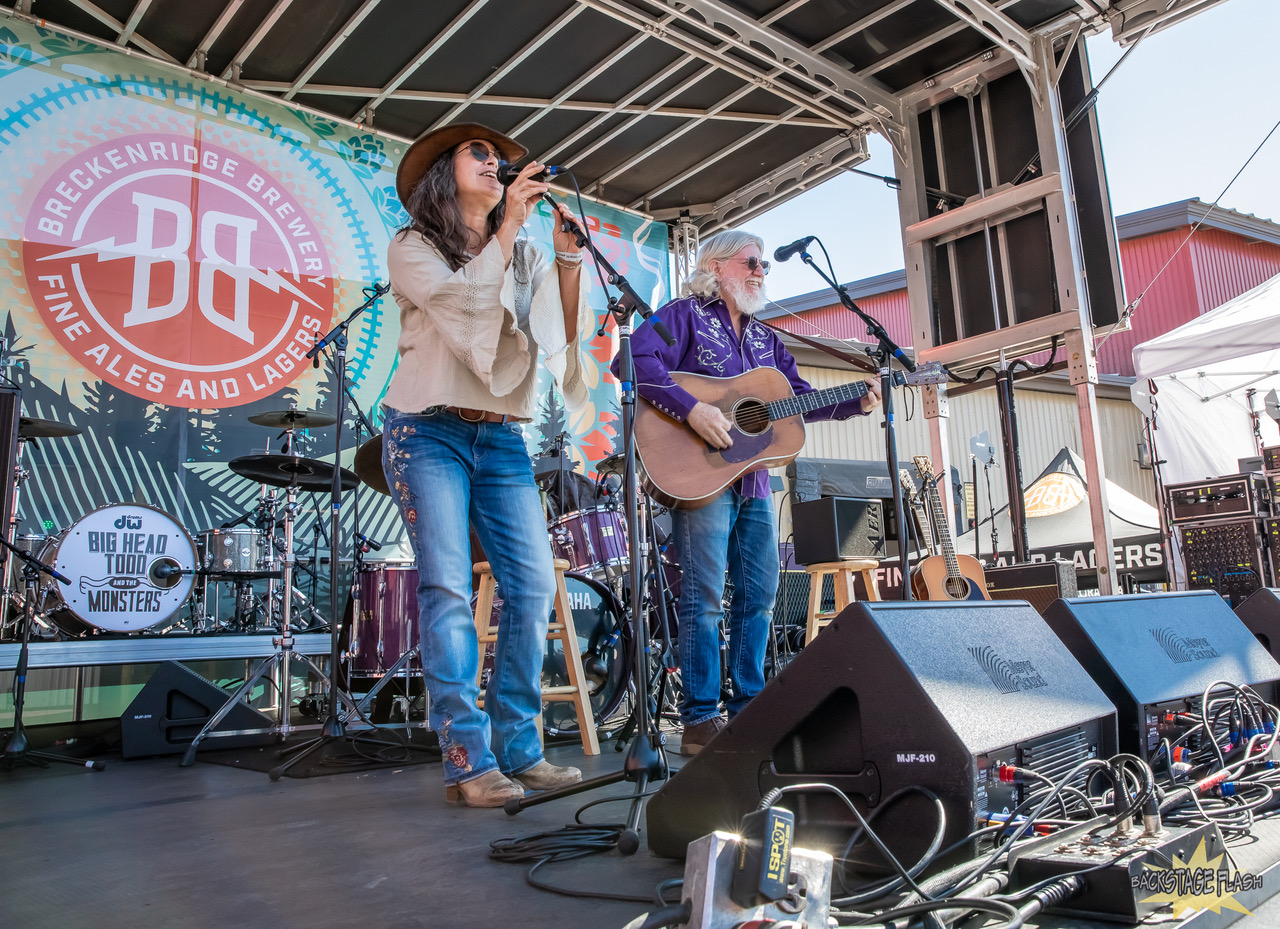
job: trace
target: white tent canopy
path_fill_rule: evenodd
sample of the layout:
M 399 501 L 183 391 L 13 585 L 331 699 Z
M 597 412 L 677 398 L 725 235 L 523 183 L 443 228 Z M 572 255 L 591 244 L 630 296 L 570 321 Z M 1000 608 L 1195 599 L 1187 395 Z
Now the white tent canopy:
M 1265 413 L 1264 397 L 1270 389 L 1280 389 L 1280 274 L 1250 291 L 1181 326 L 1133 348 L 1133 359 L 1138 380 L 1131 389 L 1132 400 L 1154 424 L 1155 452 L 1163 462 L 1159 470 L 1165 484 L 1195 481 L 1239 472 L 1238 459 L 1256 455 L 1250 406 L 1259 413 L 1262 445 L 1280 445 L 1280 432 L 1275 421 Z

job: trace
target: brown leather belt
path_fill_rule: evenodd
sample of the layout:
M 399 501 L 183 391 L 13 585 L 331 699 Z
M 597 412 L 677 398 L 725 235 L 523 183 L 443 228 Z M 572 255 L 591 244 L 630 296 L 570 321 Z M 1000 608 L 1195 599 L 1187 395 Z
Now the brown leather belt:
M 477 409 L 462 408 L 454 406 L 445 406 L 443 410 L 457 416 L 467 422 L 474 423 L 499 423 L 514 422 L 518 423 L 531 421 L 524 418 Z

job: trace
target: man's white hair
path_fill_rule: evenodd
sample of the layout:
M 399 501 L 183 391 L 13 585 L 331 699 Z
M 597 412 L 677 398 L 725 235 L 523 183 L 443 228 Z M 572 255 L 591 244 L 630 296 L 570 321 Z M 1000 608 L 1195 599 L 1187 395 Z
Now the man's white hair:
M 749 245 L 754 244 L 763 254 L 764 244 L 760 237 L 750 233 L 736 230 L 725 230 L 714 235 L 701 242 L 695 269 L 689 280 L 690 291 L 694 294 L 705 297 L 714 297 L 719 295 L 719 282 L 711 268 L 712 262 L 728 259 Z

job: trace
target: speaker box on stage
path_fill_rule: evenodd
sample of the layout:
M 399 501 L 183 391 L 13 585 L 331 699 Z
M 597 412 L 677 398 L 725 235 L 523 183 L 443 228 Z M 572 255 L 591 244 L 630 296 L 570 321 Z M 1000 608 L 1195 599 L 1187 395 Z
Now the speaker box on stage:
M 180 753 L 184 751 L 207 722 L 227 701 L 231 694 L 178 662 L 169 661 L 160 665 L 120 718 L 122 755 L 127 758 Z M 214 731 L 268 729 L 274 725 L 269 718 L 244 703 L 237 703 Z M 243 748 L 269 744 L 275 740 L 271 733 L 216 737 L 203 745 L 214 748 Z
M 946 813 L 943 847 L 962 840 L 987 819 L 988 811 L 1012 809 L 1021 802 L 1023 787 L 998 780 L 1000 764 L 1021 764 L 1056 780 L 1115 737 L 1115 709 L 1034 609 L 1025 603 L 976 601 L 961 603 L 899 602 L 857 603 L 847 608 L 766 685 L 762 692 L 648 802 L 647 819 L 649 849 L 666 857 L 684 857 L 687 843 L 718 828 L 736 832 L 740 820 L 771 788 L 817 782 L 833 785 L 848 795 L 902 862 L 915 861 L 925 852 L 940 822 L 933 802 L 916 787 L 936 793 Z M 857 823 L 838 798 L 826 791 L 808 790 L 786 795 L 780 803 L 797 813 L 796 846 L 840 852 Z M 863 863 L 873 868 L 885 865 L 873 849 Z
M 1280 663 L 1280 589 L 1270 588 L 1262 588 L 1251 595 L 1235 608 L 1234 612 L 1269 654 Z
M 1158 748 L 1163 737 L 1181 735 L 1180 723 L 1168 720 L 1167 713 L 1189 709 L 1198 712 L 1198 702 L 1206 688 L 1218 681 L 1251 686 L 1268 702 L 1274 702 L 1280 666 L 1217 593 L 1209 591 L 1184 591 L 1158 594 L 1064 599 L 1053 604 L 1045 614 L 1046 621 L 1117 707 L 1119 742 L 1104 749 L 1107 755 L 1126 751 L 1148 760 Z
M 1078 594 L 1077 578 L 1074 564 L 1064 559 L 1053 559 L 1039 562 L 984 568 L 986 590 L 990 599 L 1011 600 L 1026 600 L 1042 615 L 1056 599 L 1074 597 Z
M 835 561 L 848 557 L 887 558 L 887 538 L 891 535 L 896 539 L 896 530 L 887 536 L 886 508 L 882 500 L 846 497 L 827 496 L 813 501 L 794 503 L 792 509 L 795 561 L 804 565 Z

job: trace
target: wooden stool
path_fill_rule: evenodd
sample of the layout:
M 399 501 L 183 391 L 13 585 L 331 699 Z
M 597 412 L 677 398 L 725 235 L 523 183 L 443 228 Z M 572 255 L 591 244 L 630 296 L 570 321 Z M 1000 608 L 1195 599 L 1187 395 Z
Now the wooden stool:
M 868 601 L 881 601 L 874 573 L 880 564 L 877 559 L 848 559 L 842 561 L 811 564 L 806 567 L 810 582 L 809 607 L 805 643 L 810 643 L 825 626 L 856 599 L 854 584 L 854 574 L 862 573 Z M 821 611 L 823 580 L 828 574 L 833 577 L 835 608 L 830 612 Z
M 545 702 L 570 702 L 574 705 L 585 755 L 596 755 L 600 752 L 587 681 L 584 673 L 575 625 L 565 582 L 565 572 L 570 566 L 566 559 L 554 559 L 556 578 L 555 620 L 549 624 L 547 639 L 560 641 L 564 657 L 569 684 L 560 686 L 543 686 L 542 695 Z M 480 579 L 475 611 L 475 623 L 479 647 L 481 667 L 484 661 L 486 644 L 497 641 L 497 631 L 491 625 L 493 603 L 496 589 L 496 580 L 487 561 L 474 565 L 473 569 Z M 538 724 L 539 739 L 542 739 L 542 719 L 539 713 Z M 483 693 L 479 703 L 483 706 Z

